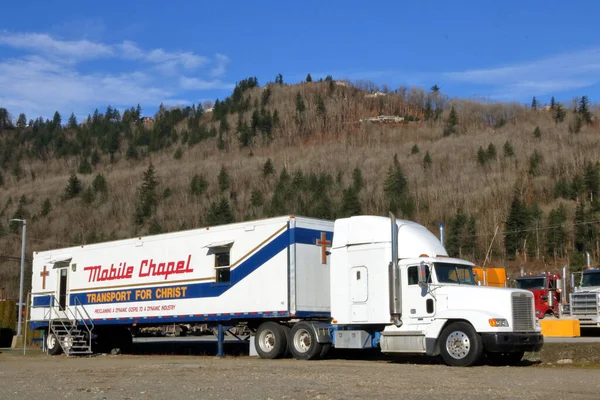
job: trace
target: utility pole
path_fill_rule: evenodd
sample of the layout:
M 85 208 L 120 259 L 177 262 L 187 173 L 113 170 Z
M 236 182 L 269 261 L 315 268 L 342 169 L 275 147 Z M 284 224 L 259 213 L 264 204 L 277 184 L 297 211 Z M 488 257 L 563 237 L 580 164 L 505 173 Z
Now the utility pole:
M 24 275 L 25 249 L 26 241 L 26 219 L 12 219 L 8 222 L 22 222 L 22 242 L 21 259 L 20 282 L 20 286 L 18 314 L 18 318 L 17 335 L 18 337 L 22 335 L 22 323 L 23 297 Z

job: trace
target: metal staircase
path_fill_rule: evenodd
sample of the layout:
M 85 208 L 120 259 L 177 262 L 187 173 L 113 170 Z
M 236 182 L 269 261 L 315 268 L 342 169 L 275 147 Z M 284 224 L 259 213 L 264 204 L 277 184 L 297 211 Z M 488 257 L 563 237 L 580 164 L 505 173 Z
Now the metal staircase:
M 93 321 L 79 300 L 75 297 L 75 304 L 64 307 L 61 307 L 55 297 L 52 295 L 50 307 L 48 309 L 48 318 L 49 324 L 48 335 L 54 335 L 66 356 L 92 354 L 92 332 L 94 328 Z

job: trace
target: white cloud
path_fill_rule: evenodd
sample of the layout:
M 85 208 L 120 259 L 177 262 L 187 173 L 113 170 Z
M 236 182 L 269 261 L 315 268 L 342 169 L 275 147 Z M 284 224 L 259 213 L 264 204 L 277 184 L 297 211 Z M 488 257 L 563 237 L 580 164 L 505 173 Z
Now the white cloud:
M 220 77 L 225 73 L 225 66 L 229 60 L 225 55 L 217 54 L 214 60 L 188 51 L 168 51 L 160 48 L 147 50 L 142 49 L 135 42 L 127 41 L 114 45 L 86 40 L 61 40 L 44 33 L 11 33 L 0 30 L 0 106 L 8 108 L 11 113 L 25 112 L 28 118 L 51 117 L 55 110 L 67 115 L 74 111 L 77 116 L 87 115 L 95 108 L 110 105 L 114 107 L 130 107 L 139 103 L 151 107 L 156 107 L 160 104 L 190 104 L 186 97 L 196 98 L 198 91 L 231 89 L 233 85 L 214 78 L 214 71 L 218 70 Z M 1 48 L 6 46 L 18 50 L 21 55 L 11 58 L 2 57 Z M 94 60 L 110 60 L 112 73 L 106 72 L 104 66 L 95 68 Z M 82 61 L 87 61 L 84 67 L 80 65 Z
M 217 53 L 215 56 L 216 61 L 216 65 L 211 71 L 211 75 L 214 77 L 219 77 L 221 76 L 225 73 L 227 65 L 229 64 L 230 60 L 228 57 L 222 54 Z
M 198 78 L 189 78 L 181 75 L 179 82 L 181 88 L 188 90 L 196 90 L 219 89 L 233 89 L 235 84 L 225 83 L 217 79 L 208 81 Z
M 579 89 L 600 83 L 600 48 L 592 48 L 585 50 L 564 53 L 518 64 L 482 69 L 474 69 L 456 72 L 444 73 L 443 77 L 449 80 L 470 84 L 488 86 L 492 92 L 492 96 L 499 99 L 520 98 L 524 96 L 553 94 L 575 89 Z
M 73 61 L 109 57 L 114 54 L 113 50 L 110 46 L 100 43 L 95 43 L 87 40 L 67 41 L 54 39 L 47 34 L 31 33 L 17 34 L 5 32 L 0 32 L 0 45 L 6 45 L 17 49 L 28 50 L 64 61 Z

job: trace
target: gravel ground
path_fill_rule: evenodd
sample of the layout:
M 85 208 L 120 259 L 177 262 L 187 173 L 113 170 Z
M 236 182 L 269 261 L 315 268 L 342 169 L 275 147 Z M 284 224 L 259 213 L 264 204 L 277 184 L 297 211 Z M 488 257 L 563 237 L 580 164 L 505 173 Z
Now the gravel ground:
M 595 399 L 600 398 L 600 370 L 553 364 L 534 364 L 518 367 L 487 367 L 457 368 L 406 361 L 339 359 L 305 362 L 290 359 L 278 360 L 263 360 L 245 356 L 220 359 L 207 356 L 110 356 L 104 355 L 82 358 L 52 357 L 36 352 L 26 356 L 13 352 L 0 353 L 0 399 L 124 399 L 363 399 L 389 399 L 393 398 L 428 399 L 436 398 L 453 399 L 526 399 Z

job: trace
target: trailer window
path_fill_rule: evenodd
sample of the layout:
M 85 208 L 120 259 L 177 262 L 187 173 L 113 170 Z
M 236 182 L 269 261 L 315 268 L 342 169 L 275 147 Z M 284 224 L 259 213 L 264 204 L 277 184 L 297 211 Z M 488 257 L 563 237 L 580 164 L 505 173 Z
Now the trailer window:
M 218 252 L 215 253 L 215 262 L 216 278 L 216 282 L 220 283 L 221 282 L 230 282 L 230 251 L 228 248 L 227 250 Z

